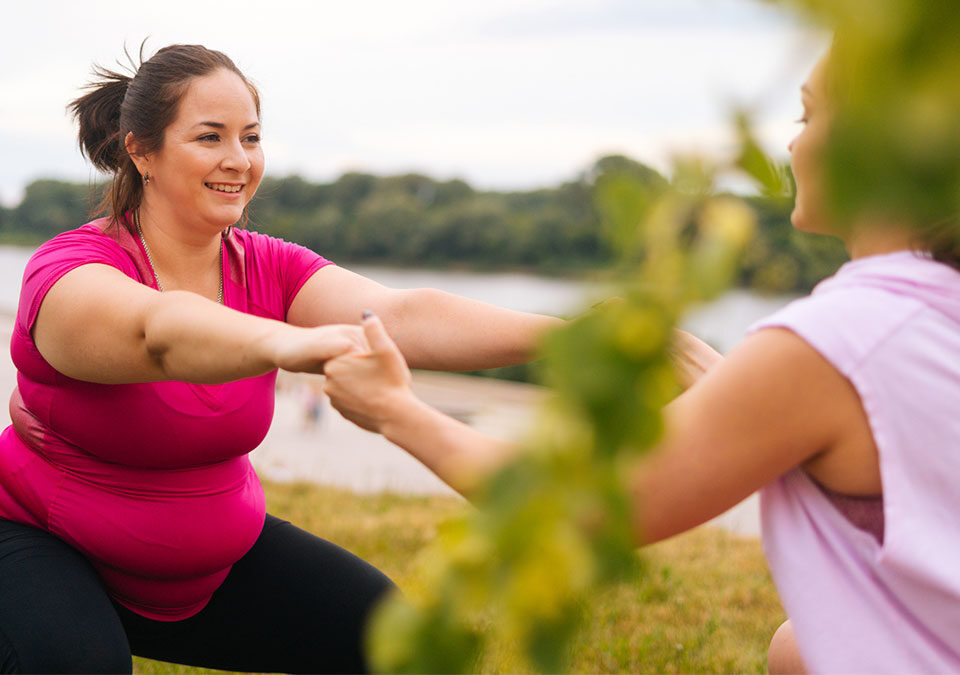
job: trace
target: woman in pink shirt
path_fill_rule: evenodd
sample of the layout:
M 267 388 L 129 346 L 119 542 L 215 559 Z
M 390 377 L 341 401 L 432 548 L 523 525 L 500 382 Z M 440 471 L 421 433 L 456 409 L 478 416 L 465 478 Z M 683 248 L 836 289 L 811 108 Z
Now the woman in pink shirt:
M 826 207 L 823 158 L 834 111 L 825 60 L 815 68 L 802 90 L 804 128 L 789 146 L 798 189 L 792 220 L 797 229 L 842 236 L 853 259 L 812 293 L 755 326 L 748 337 L 665 409 L 666 433 L 659 447 L 638 465 L 632 480 L 637 537 L 643 543 L 656 542 L 707 521 L 759 489 L 765 553 L 790 621 L 776 633 L 769 652 L 771 672 L 959 672 L 960 664 L 960 414 L 960 231 L 925 234 L 924 225 L 865 213 L 847 228 L 834 221 Z M 326 389 L 335 407 L 362 426 L 378 431 L 413 454 L 458 490 L 467 492 L 480 474 L 505 461 L 512 448 L 485 437 L 418 401 L 410 390 L 408 371 L 382 324 L 372 316 L 364 324 L 371 352 L 349 352 L 326 363 Z
M 10 402 L 12 424 L 0 436 L 0 670 L 28 672 L 118 672 L 131 670 L 131 654 L 219 669 L 298 672 L 363 671 L 362 628 L 373 605 L 393 585 L 381 573 L 347 552 L 265 513 L 263 491 L 246 455 L 261 442 L 272 419 L 276 370 L 319 373 L 330 357 L 368 349 L 359 321 L 363 308 L 381 316 L 412 366 L 436 369 L 478 369 L 527 361 L 540 334 L 558 320 L 514 312 L 429 289 L 394 291 L 332 264 L 305 248 L 237 228 L 264 172 L 259 93 L 226 55 L 198 46 L 173 45 L 144 62 L 132 77 L 101 70 L 87 94 L 73 102 L 82 148 L 95 166 L 115 176 L 100 218 L 41 245 L 27 266 L 11 349 L 19 380 Z

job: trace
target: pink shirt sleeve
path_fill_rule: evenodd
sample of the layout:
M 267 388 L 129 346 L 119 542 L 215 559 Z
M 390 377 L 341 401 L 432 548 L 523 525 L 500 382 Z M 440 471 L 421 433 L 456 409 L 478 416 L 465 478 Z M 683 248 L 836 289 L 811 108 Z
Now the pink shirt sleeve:
M 115 240 L 105 235 L 92 223 L 59 235 L 40 246 L 31 258 L 25 268 L 16 323 L 24 333 L 29 335 L 45 295 L 62 276 L 83 264 L 104 264 L 118 269 L 128 276 L 139 281 L 139 276 L 130 258 Z
M 318 270 L 333 263 L 308 248 L 273 237 L 250 231 L 237 229 L 231 234 L 244 248 L 246 287 L 252 313 L 277 319 L 284 320 L 293 300 L 306 281 Z

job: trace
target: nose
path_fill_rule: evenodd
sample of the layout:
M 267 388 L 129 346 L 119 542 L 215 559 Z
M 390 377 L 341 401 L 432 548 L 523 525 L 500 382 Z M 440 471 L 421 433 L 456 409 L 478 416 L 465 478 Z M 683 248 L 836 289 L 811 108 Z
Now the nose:
M 233 171 L 241 174 L 247 171 L 251 167 L 251 162 L 244 147 L 240 141 L 236 141 L 227 145 L 225 154 L 221 161 L 221 168 L 228 171 Z

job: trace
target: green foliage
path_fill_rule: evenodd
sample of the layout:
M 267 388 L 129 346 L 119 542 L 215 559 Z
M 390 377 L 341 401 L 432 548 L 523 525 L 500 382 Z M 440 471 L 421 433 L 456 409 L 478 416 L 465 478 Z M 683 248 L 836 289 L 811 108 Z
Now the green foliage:
M 623 290 L 623 299 L 581 317 L 549 336 L 544 345 L 546 379 L 556 393 L 520 457 L 488 480 L 473 498 L 478 510 L 448 524 L 422 560 L 428 582 L 421 593 L 391 600 L 375 620 L 370 652 L 377 668 L 391 672 L 465 672 L 475 670 L 482 654 L 506 649 L 526 668 L 552 673 L 569 666 L 569 648 L 582 625 L 584 602 L 599 589 L 638 574 L 634 531 L 623 469 L 660 439 L 662 408 L 678 391 L 669 357 L 672 327 L 685 305 L 710 299 L 727 287 L 738 273 L 737 254 L 753 236 L 755 214 L 742 200 L 713 194 L 713 168 L 697 160 L 679 163 L 672 183 L 620 162 L 593 177 L 596 203 L 607 233 L 623 253 L 618 272 Z
M 99 187 L 94 185 L 77 184 L 54 180 L 37 180 L 27 186 L 24 197 L 19 205 L 10 211 L 9 224 L 3 228 L 9 231 L 14 229 L 32 234 L 40 240 L 46 239 L 77 226 L 89 220 L 91 206 L 99 202 L 101 194 Z

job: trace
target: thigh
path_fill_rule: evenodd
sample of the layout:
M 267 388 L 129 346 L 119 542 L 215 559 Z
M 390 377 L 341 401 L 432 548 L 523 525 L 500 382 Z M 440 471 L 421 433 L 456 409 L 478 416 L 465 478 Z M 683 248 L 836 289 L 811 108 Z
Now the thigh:
M 356 556 L 289 523 L 268 515 L 263 531 L 252 549 L 235 565 L 208 605 L 191 619 L 169 623 L 151 621 L 120 608 L 134 654 L 156 659 L 225 670 L 281 672 L 361 672 L 367 670 L 363 652 L 363 634 L 368 617 L 379 600 L 394 586 L 386 576 Z
M 97 574 L 83 556 L 60 539 L 40 529 L 0 519 L 0 671 L 41 673 L 58 672 L 130 672 L 132 667 L 130 652 L 122 626 Z

